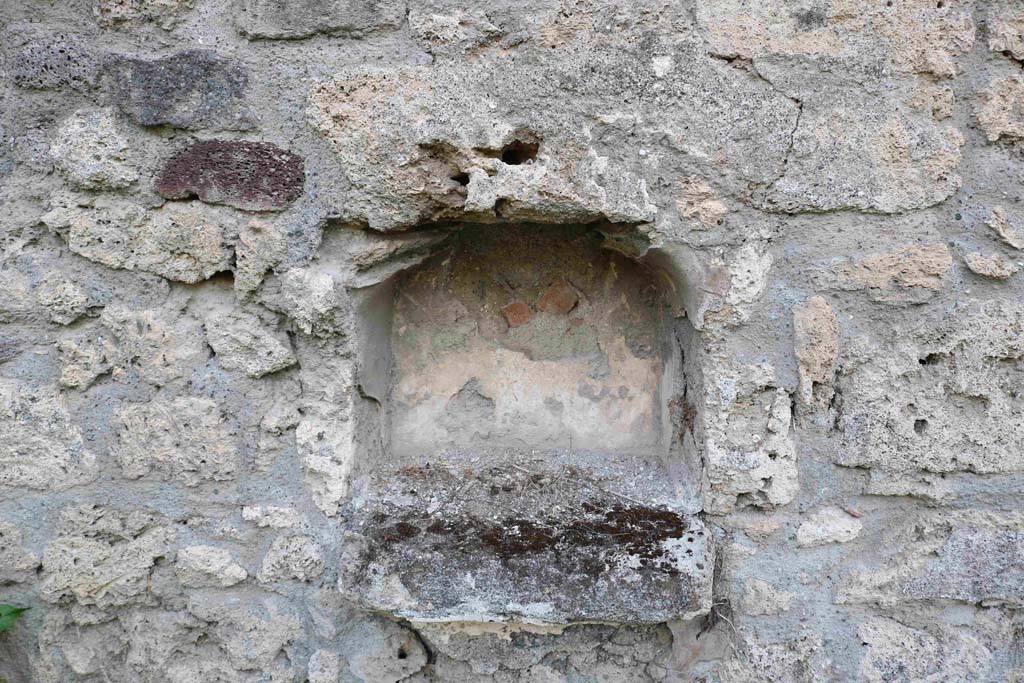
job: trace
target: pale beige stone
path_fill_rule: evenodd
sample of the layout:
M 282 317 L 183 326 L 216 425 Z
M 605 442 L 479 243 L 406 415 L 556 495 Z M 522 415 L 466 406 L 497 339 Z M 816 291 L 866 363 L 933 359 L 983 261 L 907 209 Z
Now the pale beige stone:
M 969 269 L 976 274 L 995 279 L 1002 280 L 1008 279 L 1018 272 L 1020 268 L 1016 263 L 997 253 L 987 255 L 977 252 L 973 252 L 964 255 L 964 260 Z
M 993 79 L 982 92 L 976 110 L 976 116 L 988 140 L 994 142 L 1004 137 L 1014 139 L 1024 138 L 1024 78 L 1017 74 Z
M 1024 221 L 1018 213 L 1009 211 L 1000 205 L 992 208 L 987 224 L 1005 244 L 1019 250 L 1024 250 Z
M 931 296 L 945 286 L 947 276 L 952 266 L 952 254 L 944 244 L 914 244 L 897 248 L 890 251 L 875 254 L 838 266 L 836 272 L 841 287 L 845 289 L 866 290 L 871 298 L 884 303 L 899 304 L 918 301 Z
M 797 547 L 812 547 L 835 543 L 844 543 L 854 540 L 860 533 L 864 525 L 856 518 L 836 507 L 825 507 L 810 515 L 800 526 L 797 531 Z
M 794 348 L 797 359 L 800 382 L 800 398 L 806 404 L 812 404 L 814 385 L 831 385 L 839 350 L 839 327 L 835 312 L 826 300 L 820 296 L 813 296 L 804 305 L 794 309 Z
M 250 377 L 257 378 L 295 365 L 296 360 L 286 336 L 267 327 L 256 316 L 239 311 L 215 310 L 205 318 L 205 329 L 207 341 L 215 353 L 218 363 L 227 370 L 240 370 Z
M 325 571 L 325 562 L 320 545 L 310 536 L 280 536 L 273 542 L 257 573 L 257 579 L 262 583 L 271 583 L 276 581 L 289 580 L 308 582 L 319 577 Z
M 210 399 L 195 397 L 181 397 L 171 400 L 155 400 L 147 404 L 123 404 L 119 414 L 121 426 L 114 452 L 125 477 L 132 479 L 153 475 L 159 478 L 177 480 L 194 487 L 204 480 L 224 480 L 232 478 L 241 467 L 241 457 L 230 427 L 218 405 Z
M 244 581 L 248 576 L 246 570 L 235 562 L 230 552 L 223 548 L 197 545 L 181 548 L 178 552 L 175 567 L 175 573 L 183 586 L 196 588 L 209 587 L 229 587 Z

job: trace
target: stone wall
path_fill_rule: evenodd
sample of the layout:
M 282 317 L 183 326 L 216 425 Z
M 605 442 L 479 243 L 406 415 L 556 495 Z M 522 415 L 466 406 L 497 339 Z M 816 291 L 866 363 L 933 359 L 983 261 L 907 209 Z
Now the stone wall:
M 31 607 L 0 639 L 0 679 L 6 683 L 679 682 L 1024 682 L 1024 7 L 1016 0 L 490 0 L 7 0 L 0 12 L 0 603 Z

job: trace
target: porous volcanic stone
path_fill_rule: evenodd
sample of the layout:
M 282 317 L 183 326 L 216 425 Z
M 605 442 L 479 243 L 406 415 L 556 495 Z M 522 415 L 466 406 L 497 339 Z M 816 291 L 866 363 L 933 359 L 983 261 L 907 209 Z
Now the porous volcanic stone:
M 268 211 L 284 209 L 302 194 L 305 177 L 302 157 L 268 143 L 244 141 L 209 140 L 197 143 L 180 152 L 169 160 L 156 180 L 155 189 L 159 194 L 170 199 L 181 199 L 196 196 L 204 202 L 225 204 L 241 209 L 255 211 Z

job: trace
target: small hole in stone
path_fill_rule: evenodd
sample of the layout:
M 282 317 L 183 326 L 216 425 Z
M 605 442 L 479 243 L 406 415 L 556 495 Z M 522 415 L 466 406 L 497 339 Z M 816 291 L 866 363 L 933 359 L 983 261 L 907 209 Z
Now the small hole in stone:
M 459 184 L 459 185 L 464 186 L 468 185 L 470 180 L 468 173 L 461 172 L 451 177 L 451 179 Z
M 397 657 L 400 661 L 401 660 L 407 659 L 408 655 L 405 649 L 404 648 L 400 648 L 397 653 Z
M 914 431 L 918 434 L 923 434 L 927 430 L 928 426 L 928 421 L 924 419 L 917 419 L 914 423 Z
M 539 148 L 539 144 L 519 141 L 514 141 L 502 148 L 501 157 L 501 161 L 508 165 L 520 165 L 535 159 Z

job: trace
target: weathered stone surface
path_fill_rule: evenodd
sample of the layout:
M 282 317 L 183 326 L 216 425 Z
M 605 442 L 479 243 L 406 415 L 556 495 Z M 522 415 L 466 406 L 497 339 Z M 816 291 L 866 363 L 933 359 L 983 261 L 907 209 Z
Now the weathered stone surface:
M 1024 682 L 1020 490 L 1024 479 L 1024 211 L 1024 33 L 1020 0 L 691 0 L 230 0 L 0 1 L 0 603 L 33 607 L 0 637 L 0 681 L 51 683 L 594 683 Z
M 173 530 L 156 517 L 141 510 L 127 513 L 93 505 L 80 505 L 67 508 L 62 512 L 59 536 L 46 549 L 42 559 L 43 571 L 40 587 L 41 596 L 48 602 L 54 603 L 70 599 L 81 605 L 108 608 L 137 604 L 152 604 L 156 598 L 149 592 L 149 580 L 157 559 L 168 555 L 175 536 Z
M 995 4 L 989 11 L 987 19 L 988 45 L 989 49 L 995 52 L 1000 52 L 1018 60 L 1024 59 L 1024 11 L 1013 2 L 1002 2 Z
M 262 584 L 285 580 L 308 582 L 321 576 L 326 569 L 322 549 L 313 538 L 306 536 L 282 536 L 275 539 L 263 560 L 256 577 Z
M 641 624 L 692 618 L 710 609 L 714 541 L 700 520 L 669 509 L 624 501 L 580 483 L 552 484 L 558 476 L 489 467 L 475 472 L 467 467 L 455 474 L 440 468 L 409 468 L 389 475 L 386 490 L 377 489 L 381 501 L 362 511 L 347 525 L 350 531 L 338 586 L 347 599 L 372 609 L 386 611 L 414 621 L 477 622 L 501 621 L 554 624 L 594 621 Z M 444 564 L 454 560 L 460 568 L 459 588 L 454 590 Z M 413 490 L 401 506 L 384 492 Z M 551 507 L 537 502 L 549 494 L 561 502 Z M 446 506 L 427 502 L 451 500 Z
M 63 32 L 52 32 L 29 25 L 16 25 L 3 35 L 3 42 L 7 56 L 7 68 L 12 80 L 18 87 L 36 90 L 57 90 L 66 89 L 83 92 L 91 90 L 97 84 L 99 67 L 97 56 L 87 45 L 84 36 Z
M 225 549 L 213 546 L 188 546 L 178 550 L 175 567 L 175 573 L 183 586 L 195 588 L 214 587 L 229 587 L 244 581 L 248 576 L 246 570 L 235 562 L 230 553 Z
M 949 77 L 957 74 L 956 59 L 969 50 L 974 42 L 975 30 L 969 3 L 951 2 L 939 4 L 923 0 L 865 6 L 852 2 L 842 2 L 821 6 L 811 4 L 783 5 L 770 2 L 714 1 L 702 0 L 696 4 L 698 23 L 707 33 L 711 48 L 715 53 L 729 57 L 753 58 L 773 54 L 830 57 L 853 61 L 884 61 L 888 67 L 902 71 L 930 73 L 938 77 Z
M 1024 572 L 1022 562 L 1024 551 L 1024 532 L 1019 515 L 1004 516 L 975 512 L 954 514 L 927 514 L 901 523 L 889 533 L 890 541 L 899 541 L 877 566 L 852 572 L 843 582 L 837 594 L 839 603 L 864 603 L 891 606 L 936 601 L 949 601 L 987 605 L 1007 605 L 1019 609 L 1024 603 Z
M 212 312 L 205 321 L 206 338 L 221 366 L 229 370 L 241 370 L 251 377 L 256 378 L 294 365 L 296 360 L 285 335 L 276 333 L 261 323 L 256 316 L 233 311 L 229 312 Z
M 301 515 L 295 510 L 291 508 L 275 506 L 244 506 L 242 510 L 242 517 L 247 521 L 254 522 L 257 526 L 281 529 L 295 527 L 301 523 Z
M 153 23 L 165 29 L 171 28 L 181 21 L 183 14 L 193 7 L 195 0 L 93 0 L 93 12 L 99 25 L 106 28 L 126 23 Z
M 405 3 L 400 0 L 384 0 L 375 2 L 368 0 L 329 0 L 325 2 L 313 2 L 306 0 L 284 3 L 273 0 L 240 0 L 236 20 L 240 32 L 251 38 L 291 39 L 307 37 L 319 33 L 350 36 L 360 36 L 372 32 L 399 28 L 405 15 Z
M 834 507 L 825 507 L 810 515 L 800 526 L 797 531 L 796 540 L 798 547 L 812 547 L 835 543 L 844 543 L 854 540 L 860 533 L 863 526 L 861 522 L 846 512 Z
M 1009 211 L 1003 207 L 997 206 L 992 208 L 987 224 L 992 229 L 1002 242 L 1018 250 L 1024 250 L 1024 221 L 1018 213 Z
M 186 129 L 247 130 L 253 125 L 245 99 L 249 75 L 239 63 L 209 50 L 187 50 L 166 57 L 150 60 L 121 56 L 110 57 L 104 66 L 102 80 L 104 89 L 114 104 L 135 123 L 144 126 L 166 125 Z
M 1024 138 L 1024 78 L 1016 74 L 992 80 L 981 94 L 981 98 L 976 110 L 978 122 L 990 142 L 995 142 L 1004 137 L 1013 140 Z
M 253 218 L 241 228 L 235 251 L 235 288 L 245 294 L 254 291 L 259 287 L 268 271 L 284 262 L 287 257 L 287 238 L 283 230 L 276 224 Z
M 408 629 L 395 623 L 378 619 L 365 623 L 354 635 L 347 649 L 349 668 L 358 679 L 366 683 L 373 681 L 399 681 L 412 675 L 421 670 L 428 663 L 428 655 L 419 639 Z
M 679 192 L 675 200 L 677 208 L 681 217 L 689 221 L 698 229 L 713 229 L 716 225 L 721 225 L 729 210 L 728 206 L 716 195 L 712 187 L 703 179 L 695 177 L 682 178 L 679 184 Z
M 830 664 L 823 649 L 820 637 L 812 635 L 781 642 L 753 637 L 745 643 L 743 655 L 727 661 L 720 669 L 722 683 L 816 683 L 827 680 L 830 672 Z
M 136 310 L 123 305 L 112 305 L 105 308 L 100 318 L 102 324 L 116 340 L 116 349 L 112 358 L 114 378 L 121 378 L 137 373 L 142 380 L 157 386 L 162 386 L 184 377 L 196 366 L 205 362 L 209 356 L 204 344 L 201 323 L 182 314 L 180 302 L 172 302 L 167 307 Z
M 283 678 L 286 674 L 278 660 L 294 641 L 302 636 L 302 626 L 295 610 L 283 598 L 256 596 L 234 597 L 228 594 L 216 597 L 198 596 L 188 602 L 188 611 L 197 618 L 210 623 L 209 635 L 218 646 L 232 668 L 239 671 L 265 673 L 273 671 L 279 677 Z
M 60 124 L 50 146 L 50 152 L 58 168 L 66 174 L 72 184 L 83 189 L 114 189 L 126 187 L 138 179 L 138 172 L 132 160 L 128 140 L 118 129 L 116 118 L 112 109 L 78 110 Z
M 1021 455 L 1024 427 L 1020 393 L 1014 387 L 1022 380 L 1021 358 L 1024 354 L 1024 315 L 1018 306 L 1000 301 L 963 310 L 958 318 L 933 327 L 919 327 L 901 335 L 906 342 L 893 353 L 891 332 L 885 338 L 888 357 L 871 348 L 862 349 L 865 356 L 848 365 L 839 382 L 844 407 L 837 420 L 843 446 L 836 459 L 840 464 L 870 468 L 880 487 L 889 473 L 923 471 L 941 473 L 960 471 L 987 473 L 1019 471 L 1024 465 Z M 900 392 L 894 396 L 893 387 L 900 387 Z
M 550 118 L 542 111 L 527 120 L 517 102 L 531 98 L 557 97 L 550 87 L 563 80 L 572 92 L 604 88 L 618 54 L 595 51 L 590 68 L 572 61 L 526 73 L 503 59 L 489 59 L 459 74 L 422 68 L 405 68 L 392 72 L 374 68 L 351 69 L 314 88 L 307 113 L 313 126 L 330 141 L 353 187 L 347 211 L 374 228 L 389 229 L 437 219 L 463 217 L 488 223 L 498 218 L 553 222 L 601 221 L 640 222 L 652 220 L 655 212 L 643 181 L 569 132 L 584 126 L 589 114 L 581 109 Z M 680 54 L 678 60 L 696 65 L 656 86 L 654 73 L 632 73 L 617 84 L 631 91 L 641 106 L 649 106 L 653 91 L 680 103 L 678 107 L 655 117 L 659 131 L 681 149 L 695 155 L 734 154 L 738 173 L 746 177 L 769 177 L 781 168 L 786 143 L 796 115 L 796 105 L 772 89 L 750 82 L 706 55 Z M 731 136 L 733 99 L 745 102 L 748 123 L 756 128 L 761 144 L 751 147 Z M 730 91 L 729 101 L 692 97 L 715 83 Z M 481 120 L 493 120 L 495 124 L 473 128 L 461 124 L 479 110 Z M 399 166 L 385 162 L 397 153 L 405 160 Z M 485 104 L 493 98 L 504 103 L 500 111 Z M 722 114 L 720 118 L 706 115 L 709 110 Z M 601 123 L 615 125 L 615 116 Z
M 310 658 L 308 669 L 308 679 L 309 683 L 338 683 L 342 674 L 342 663 L 338 653 L 325 650 L 317 650 Z
M 112 370 L 114 360 L 117 356 L 117 351 L 113 343 L 105 335 L 96 333 L 80 335 L 59 341 L 57 346 L 62 362 L 60 381 L 62 386 L 81 390 L 88 388 L 98 377 Z
M 798 364 L 800 384 L 800 398 L 806 405 L 813 402 L 815 385 L 831 385 L 839 352 L 839 328 L 835 312 L 823 297 L 816 296 L 811 298 L 802 306 L 794 309 L 794 349 Z M 822 398 L 826 401 L 832 396 L 830 391 Z
M 706 378 L 703 417 L 705 467 L 703 474 L 705 479 L 703 491 L 705 509 L 719 513 L 729 512 L 739 505 L 770 507 L 787 504 L 797 492 L 798 482 L 795 449 L 792 440 L 792 413 L 790 399 L 785 391 L 775 386 L 772 369 L 764 366 L 720 368 L 720 374 Z
M 952 257 L 948 248 L 941 244 L 910 245 L 882 253 L 869 255 L 858 261 L 837 266 L 835 270 L 839 288 L 849 290 L 865 290 L 873 300 L 894 305 L 904 305 L 910 303 L 918 303 L 931 297 L 946 284 L 946 276 L 952 266 Z
M 51 274 L 44 278 L 37 287 L 35 293 L 37 302 L 47 310 L 51 321 L 63 325 L 67 325 L 77 320 L 88 312 L 92 302 L 88 294 L 75 282 L 55 274 Z
M 98 471 L 96 456 L 87 446 L 78 427 L 71 421 L 62 394 L 54 388 L 40 388 L 15 380 L 3 378 L 0 382 L 0 426 L 4 435 L 0 443 L 0 489 L 19 490 L 44 490 L 57 491 L 81 485 L 94 479 Z
M 872 618 L 861 624 L 856 633 L 868 649 L 861 661 L 857 680 L 864 683 L 885 683 L 899 679 L 919 681 L 940 680 L 952 683 L 969 683 L 989 679 L 992 662 L 992 654 L 977 637 L 950 629 L 937 629 L 935 634 L 905 626 L 897 621 L 885 618 Z
M 973 252 L 964 255 L 964 262 L 973 273 L 998 280 L 1006 280 L 1018 272 L 1020 268 L 1017 264 L 998 253 L 987 255 L 977 252 Z
M 69 248 L 74 252 L 108 267 L 150 272 L 172 280 L 193 283 L 229 269 L 232 252 L 229 241 L 237 232 L 237 218 L 226 209 L 205 206 L 199 202 L 169 204 L 148 214 L 139 206 L 129 201 L 106 196 L 62 195 L 53 198 L 51 210 L 43 218 L 47 225 L 66 236 Z
M 232 478 L 241 468 L 241 459 L 231 428 L 218 405 L 209 399 L 194 397 L 182 397 L 169 401 L 156 401 L 146 404 L 124 404 L 120 411 L 120 427 L 115 455 L 126 478 L 133 479 L 153 475 L 159 478 L 179 480 L 188 486 L 195 486 L 205 480 L 224 480 Z
M 181 199 L 196 196 L 204 202 L 224 204 L 249 211 L 282 210 L 301 196 L 305 177 L 301 157 L 269 143 L 241 141 L 209 140 L 192 145 L 169 159 L 156 179 L 155 188 L 158 193 L 170 199 Z
M 15 526 L 0 520 L 0 585 L 27 582 L 33 580 L 35 576 L 35 569 L 39 562 L 35 556 L 23 547 L 21 533 Z

